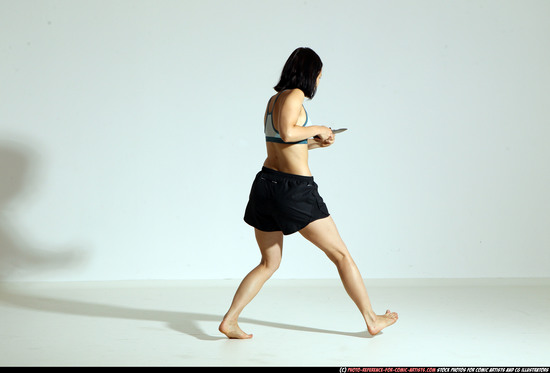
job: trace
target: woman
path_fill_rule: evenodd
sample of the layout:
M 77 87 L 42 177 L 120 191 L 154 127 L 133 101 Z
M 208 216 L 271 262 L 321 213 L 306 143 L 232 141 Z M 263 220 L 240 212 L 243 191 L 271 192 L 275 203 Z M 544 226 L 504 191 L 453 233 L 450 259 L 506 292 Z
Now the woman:
M 255 228 L 255 235 L 262 256 L 260 264 L 245 277 L 237 290 L 229 310 L 219 326 L 219 330 L 230 338 L 247 339 L 253 336 L 239 329 L 238 318 L 243 309 L 256 295 L 264 284 L 278 268 L 281 261 L 283 241 L 283 236 L 297 232 L 322 250 L 336 266 L 346 291 L 358 307 L 363 316 L 370 334 L 374 335 L 397 321 L 398 315 L 387 310 L 385 315 L 375 315 L 360 273 L 341 238 L 324 202 L 319 194 L 308 165 L 308 150 L 333 145 L 335 138 L 331 129 L 324 126 L 307 126 L 308 116 L 303 104 L 305 98 L 313 99 L 322 74 L 322 62 L 318 55 L 310 48 L 298 48 L 289 57 L 283 69 L 279 83 L 274 88 L 278 93 L 269 99 L 264 119 L 264 129 L 266 136 L 267 157 L 260 172 L 256 176 L 250 194 L 250 198 L 246 208 L 244 220 Z

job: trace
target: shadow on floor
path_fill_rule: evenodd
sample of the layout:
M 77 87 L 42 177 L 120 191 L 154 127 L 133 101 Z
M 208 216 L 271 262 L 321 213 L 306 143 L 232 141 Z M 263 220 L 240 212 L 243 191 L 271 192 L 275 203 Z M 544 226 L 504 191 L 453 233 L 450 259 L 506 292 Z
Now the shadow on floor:
M 214 336 L 207 334 L 197 325 L 199 321 L 220 322 L 223 315 L 217 315 L 200 313 L 180 312 L 133 308 L 114 305 L 102 304 L 34 295 L 14 290 L 0 284 L 0 304 L 4 304 L 17 307 L 45 312 L 96 317 L 128 319 L 165 322 L 168 327 L 174 330 L 194 337 L 200 340 L 216 340 L 227 339 L 222 334 Z M 297 331 L 329 334 L 365 338 L 373 338 L 366 330 L 361 332 L 346 332 L 322 329 L 290 324 L 260 320 L 242 317 L 239 322 Z

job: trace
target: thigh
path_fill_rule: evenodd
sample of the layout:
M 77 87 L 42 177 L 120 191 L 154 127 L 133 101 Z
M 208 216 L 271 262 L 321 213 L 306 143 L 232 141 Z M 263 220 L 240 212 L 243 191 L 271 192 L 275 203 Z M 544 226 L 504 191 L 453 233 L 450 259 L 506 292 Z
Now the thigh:
M 341 237 L 331 216 L 325 218 L 316 220 L 309 224 L 304 229 L 300 230 L 300 234 L 319 248 L 333 261 L 340 259 L 341 257 L 349 254 L 346 246 Z
M 256 240 L 260 249 L 263 261 L 267 261 L 269 265 L 270 264 L 279 264 L 281 260 L 282 256 L 283 238 L 283 234 L 281 231 L 269 232 L 262 231 L 258 229 L 255 229 Z

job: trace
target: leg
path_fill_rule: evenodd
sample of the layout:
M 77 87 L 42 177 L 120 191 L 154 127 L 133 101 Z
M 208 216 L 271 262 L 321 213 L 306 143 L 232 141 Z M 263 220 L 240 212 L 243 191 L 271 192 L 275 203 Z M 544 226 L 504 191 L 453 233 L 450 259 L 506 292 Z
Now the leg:
M 371 335 L 375 335 L 383 329 L 397 321 L 398 315 L 388 310 L 385 315 L 376 315 L 373 310 L 362 278 L 358 269 L 341 238 L 334 222 L 330 216 L 326 218 L 317 220 L 311 223 L 300 231 L 303 236 L 323 251 L 336 266 L 345 289 L 357 306 L 364 317 L 368 330 Z
M 260 249 L 262 257 L 260 264 L 251 271 L 243 280 L 237 290 L 229 310 L 220 325 L 219 330 L 230 338 L 235 338 L 242 339 L 251 338 L 253 334 L 246 334 L 238 326 L 237 321 L 240 314 L 244 308 L 258 293 L 264 284 L 278 268 L 280 264 L 282 256 L 282 252 L 283 236 L 282 232 L 265 232 L 255 229 L 256 239 Z

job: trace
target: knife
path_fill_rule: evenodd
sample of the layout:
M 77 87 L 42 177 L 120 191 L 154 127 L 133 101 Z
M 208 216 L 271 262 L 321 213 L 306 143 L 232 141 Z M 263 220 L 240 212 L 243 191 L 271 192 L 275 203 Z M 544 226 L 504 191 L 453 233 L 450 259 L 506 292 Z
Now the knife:
M 335 134 L 343 132 L 347 130 L 347 128 L 340 128 L 338 129 L 332 129 L 332 132 Z
M 340 128 L 338 129 L 331 129 L 334 134 L 337 134 L 343 132 L 347 130 L 347 128 Z M 319 137 L 317 136 L 313 137 L 316 139 L 319 139 Z

